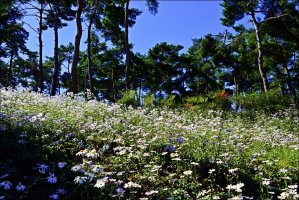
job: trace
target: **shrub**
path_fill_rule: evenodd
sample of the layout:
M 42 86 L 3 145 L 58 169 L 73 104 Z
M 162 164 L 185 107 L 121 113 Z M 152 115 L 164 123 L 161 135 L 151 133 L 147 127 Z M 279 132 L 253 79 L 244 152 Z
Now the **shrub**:
M 122 98 L 117 101 L 118 103 L 123 104 L 127 106 L 132 105 L 130 106 L 136 107 L 141 104 L 139 103 L 138 99 L 137 94 L 137 92 L 133 90 L 129 90 L 122 93 Z
M 280 94 L 277 90 L 269 90 L 267 94 L 263 93 L 260 94 L 255 92 L 251 93 L 244 94 L 237 97 L 234 97 L 234 101 L 239 103 L 245 110 L 263 110 L 271 112 L 275 112 L 285 108 L 290 107 L 292 101 L 291 101 L 290 97 L 284 96 Z
M 155 98 L 153 94 L 147 94 L 144 98 L 144 106 L 147 107 L 152 107 L 154 102 Z
M 212 93 L 211 93 L 206 96 L 201 95 L 199 96 L 189 97 L 184 99 L 184 103 L 185 107 L 192 108 L 194 108 L 202 110 L 216 109 L 219 110 L 229 110 L 231 107 L 231 102 L 229 94 L 227 91 L 218 91 L 220 92 Z
M 174 108 L 179 107 L 180 102 L 179 101 L 179 96 L 174 94 L 169 95 L 167 98 L 162 98 L 158 99 L 158 101 L 157 105 L 160 106 L 164 107 L 164 106 L 168 108 Z

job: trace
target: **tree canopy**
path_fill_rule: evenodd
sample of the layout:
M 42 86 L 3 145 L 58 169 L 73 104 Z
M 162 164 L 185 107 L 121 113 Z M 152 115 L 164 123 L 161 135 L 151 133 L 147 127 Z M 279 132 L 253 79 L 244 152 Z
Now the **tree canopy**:
M 151 94 L 157 99 L 166 99 L 174 95 L 181 104 L 188 98 L 199 97 L 210 100 L 225 90 L 235 97 L 240 97 L 254 92 L 268 95 L 268 91 L 274 91 L 279 95 L 292 98 L 292 103 L 299 105 L 297 100 L 299 83 L 298 63 L 299 47 L 299 14 L 297 1 L 277 0 L 258 0 L 248 1 L 226 0 L 222 1 L 223 13 L 221 21 L 226 27 L 233 27 L 234 31 L 229 33 L 226 29 L 216 35 L 208 34 L 199 38 L 193 38 L 193 43 L 186 53 L 182 53 L 183 46 L 162 42 L 149 49 L 148 53 L 144 55 L 132 52 L 133 45 L 128 41 L 129 27 L 133 28 L 137 18 L 143 13 L 139 10 L 130 6 L 130 0 L 110 0 L 98 2 L 93 0 L 62 1 L 52 0 L 33 1 L 27 0 L 6 0 L 1 3 L 0 10 L 0 82 L 2 86 L 21 87 L 29 87 L 33 90 L 54 96 L 62 92 L 85 93 L 89 91 L 99 100 L 104 100 L 115 102 L 124 97 L 125 91 L 132 90 L 138 93 L 139 104 L 143 102 L 142 98 Z M 38 29 L 33 32 L 38 33 L 39 49 L 38 53 L 31 51 L 26 44 L 29 34 L 28 28 L 33 28 L 26 24 L 27 14 L 33 10 L 37 19 Z M 68 21 L 76 21 L 77 35 L 68 46 L 60 46 L 59 31 L 68 25 Z M 48 55 L 43 55 L 43 31 L 53 28 L 54 40 L 54 56 Z M 158 2 L 154 0 L 146 0 L 146 4 L 150 12 L 155 15 L 158 11 Z M 242 23 L 245 17 L 250 19 L 251 25 L 245 27 Z M 82 38 L 82 26 L 86 26 L 87 38 Z M 79 49 L 85 42 L 86 50 Z

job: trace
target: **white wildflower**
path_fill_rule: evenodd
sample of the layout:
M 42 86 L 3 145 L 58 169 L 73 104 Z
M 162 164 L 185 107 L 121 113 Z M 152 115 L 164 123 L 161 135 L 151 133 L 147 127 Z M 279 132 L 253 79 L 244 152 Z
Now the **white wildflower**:
M 96 184 L 93 186 L 99 188 L 103 188 L 107 182 L 108 181 L 108 177 L 105 177 L 102 179 L 97 180 Z
M 191 175 L 192 173 L 192 171 L 190 170 L 186 171 L 184 171 L 183 174 L 186 175 Z
M 268 179 L 264 179 L 263 178 L 262 185 L 266 186 L 270 185 L 270 180 Z
M 87 179 L 87 177 L 84 177 L 76 176 L 74 180 L 75 183 L 80 185 L 84 183 Z
M 220 165 L 224 163 L 222 160 L 219 159 L 216 161 L 217 162 L 215 163 Z
M 80 165 L 76 165 L 71 168 L 72 171 L 76 172 L 81 170 L 82 168 L 82 164 L 78 164 Z
M 289 171 L 286 169 L 280 169 L 279 172 L 282 173 L 287 173 Z
M 103 171 L 103 167 L 100 165 L 93 165 L 92 168 L 92 172 L 97 173 L 102 172 Z
M 95 158 L 99 156 L 99 155 L 94 148 L 93 150 L 89 151 L 85 156 L 89 158 Z
M 230 172 L 228 173 L 234 173 L 238 171 L 240 169 L 236 168 L 231 169 L 227 170 Z
M 158 191 L 154 190 L 152 190 L 150 191 L 145 193 L 146 196 L 149 196 L 154 194 L 158 194 Z
M 278 196 L 278 199 L 286 199 L 291 195 L 287 192 L 283 192 L 279 195 L 281 196 Z
M 280 178 L 286 180 L 291 180 L 291 178 L 287 176 L 283 177 Z
M 236 185 L 231 185 L 231 184 L 226 187 L 226 189 L 231 190 L 235 190 L 237 192 L 242 192 L 242 189 L 241 188 L 245 185 L 243 183 L 239 183 Z
M 291 189 L 297 189 L 298 187 L 298 185 L 289 185 L 288 188 Z
M 88 150 L 86 149 L 82 150 L 80 150 L 77 154 L 76 152 L 76 156 L 83 156 L 87 154 L 88 152 Z
M 146 157 L 150 156 L 150 154 L 148 153 L 143 153 L 143 156 Z
M 37 117 L 36 116 L 32 116 L 34 117 L 31 117 L 29 121 L 32 122 L 36 122 L 37 121 Z
M 141 188 L 141 185 L 138 184 L 130 181 L 131 182 L 125 183 L 124 188 Z
M 180 158 L 172 158 L 173 161 L 180 161 L 182 159 Z

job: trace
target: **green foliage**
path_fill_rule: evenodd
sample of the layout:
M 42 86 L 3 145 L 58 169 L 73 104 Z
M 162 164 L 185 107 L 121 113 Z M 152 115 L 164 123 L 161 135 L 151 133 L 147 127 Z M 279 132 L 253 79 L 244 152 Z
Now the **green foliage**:
M 203 96 L 191 96 L 193 97 L 188 97 L 184 98 L 183 103 L 184 101 L 184 106 L 188 108 L 198 108 L 204 110 L 206 108 L 207 110 L 209 106 L 207 106 L 208 104 L 207 102 L 208 98 Z
M 125 91 L 122 93 L 122 97 L 118 100 L 117 101 L 118 103 L 123 104 L 128 106 L 130 105 L 135 107 L 139 105 L 138 96 L 137 97 L 137 92 L 133 90 L 127 90 L 129 91 Z
M 206 93 L 214 92 L 222 88 L 222 80 L 220 77 L 222 64 L 225 60 L 219 58 L 220 53 L 224 53 L 224 48 L 220 49 L 223 44 L 222 39 L 224 35 L 220 34 L 214 37 L 210 33 L 204 37 L 199 39 L 193 39 L 193 45 L 188 49 L 188 53 L 186 56 L 186 68 L 185 80 L 191 90 L 189 92 L 192 96 L 203 95 L 208 94 Z
M 282 95 L 278 90 L 270 90 L 266 95 L 265 93 L 259 94 L 255 92 L 249 93 L 248 93 L 241 95 L 238 97 L 234 97 L 235 101 L 242 105 L 242 107 L 246 110 L 263 110 L 271 112 L 276 112 L 285 108 L 290 107 L 292 102 L 289 96 Z
M 269 95 L 269 99 L 251 97 L 250 91 L 259 91 L 261 87 L 257 60 L 258 55 L 256 33 L 254 28 L 240 24 L 244 18 L 256 19 L 257 25 L 260 32 L 260 42 L 262 53 L 259 57 L 271 88 L 279 89 L 283 95 L 284 102 L 290 103 L 286 95 L 292 96 L 294 103 L 298 99 L 297 95 L 299 86 L 298 32 L 299 16 L 297 1 L 274 0 L 276 1 L 264 0 L 249 1 L 226 0 L 222 2 L 223 11 L 222 22 L 225 26 L 233 27 L 236 32 L 231 34 L 225 30 L 217 34 L 206 34 L 200 38 L 192 39 L 193 43 L 186 53 L 181 53 L 183 46 L 161 42 L 152 47 L 147 54 L 132 53 L 133 44 L 124 45 L 124 27 L 125 5 L 128 1 L 120 0 L 101 1 L 89 0 L 84 2 L 82 17 L 87 24 L 90 37 L 88 45 L 90 52 L 84 51 L 80 52 L 78 67 L 78 86 L 79 92 L 84 92 L 91 86 L 92 95 L 111 102 L 115 102 L 122 97 L 121 102 L 128 105 L 140 105 L 141 94 L 148 92 L 159 95 L 157 104 L 168 107 L 180 107 L 184 104 L 202 109 L 229 109 L 230 100 L 218 98 L 217 92 L 225 89 L 224 85 L 234 87 L 236 96 L 246 99 L 244 103 L 246 107 L 257 106 L 256 110 L 266 108 L 268 104 L 276 110 L 283 106 Z M 74 20 L 76 1 L 65 0 L 61 1 L 53 0 L 37 1 L 36 6 L 29 0 L 4 0 L 0 7 L 0 48 L 1 70 L 0 81 L 1 85 L 29 87 L 34 91 L 38 91 L 39 87 L 46 86 L 45 93 L 50 93 L 51 83 L 53 88 L 52 96 L 56 91 L 53 83 L 57 83 L 58 91 L 68 91 L 72 82 L 69 68 L 73 61 L 73 54 L 74 48 L 71 43 L 66 46 L 61 45 L 59 49 L 55 48 L 54 58 L 46 56 L 42 65 L 37 64 L 39 60 L 36 53 L 27 49 L 26 42 L 28 36 L 25 12 L 22 8 L 27 7 L 38 14 L 42 7 L 42 29 L 53 28 L 60 29 L 68 26 L 67 21 Z M 131 28 L 142 11 L 135 8 L 129 8 L 128 24 Z M 151 14 L 156 14 L 158 10 L 158 0 L 147 0 L 146 4 Z M 125 46 L 130 50 L 130 68 L 128 76 L 125 75 Z M 132 97 L 128 94 L 122 94 L 126 87 L 126 78 L 128 78 L 129 88 L 138 92 L 138 97 Z M 149 99 L 147 106 L 151 105 L 152 98 Z M 174 92 L 179 95 L 175 97 L 171 96 Z M 88 69 L 91 71 L 89 76 Z
M 147 107 L 152 107 L 154 105 L 154 101 L 155 99 L 154 95 L 149 93 L 150 94 L 147 94 L 144 98 L 144 106 Z
M 210 94 L 204 96 L 202 95 L 197 96 L 193 97 L 189 97 L 185 98 L 183 102 L 185 107 L 200 110 L 204 110 L 204 111 L 213 109 L 216 110 L 221 110 L 225 111 L 226 110 L 230 110 L 231 106 L 231 101 L 229 95 L 224 91 L 218 91 L 220 92 L 208 93 Z
M 149 12 L 154 15 L 157 14 L 158 10 L 159 2 L 156 0 L 146 0 L 146 3 L 148 7 Z
M 164 91 L 167 95 L 171 95 L 174 90 L 176 89 L 183 93 L 185 92 L 181 88 L 182 83 L 182 79 L 175 79 L 178 77 L 182 76 L 183 62 L 181 62 L 181 57 L 178 52 L 183 49 L 183 46 L 177 45 L 168 44 L 165 42 L 157 44 L 149 50 L 146 60 L 148 66 L 148 76 L 145 84 L 148 86 L 152 93 L 155 93 L 160 91 Z
M 164 106 L 168 108 L 174 108 L 178 106 L 177 97 L 177 96 L 172 94 L 172 95 L 167 96 L 167 98 L 159 98 L 157 104 L 157 105 L 162 106 Z

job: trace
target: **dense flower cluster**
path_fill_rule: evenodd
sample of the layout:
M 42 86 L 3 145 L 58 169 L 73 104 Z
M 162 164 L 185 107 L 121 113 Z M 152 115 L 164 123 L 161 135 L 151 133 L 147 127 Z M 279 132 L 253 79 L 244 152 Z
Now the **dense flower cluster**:
M 31 195 L 41 195 L 49 199 L 62 199 L 66 196 L 70 199 L 76 195 L 83 197 L 96 196 L 100 199 L 106 197 L 118 199 L 252 199 L 298 199 L 298 181 L 299 125 L 298 112 L 290 109 L 274 114 L 259 112 L 248 115 L 244 113 L 225 113 L 221 111 L 175 110 L 156 108 L 147 109 L 127 107 L 121 105 L 100 103 L 95 101 L 86 102 L 64 96 L 49 98 L 39 94 L 25 92 L 19 93 L 14 91 L 0 90 L 0 149 L 3 155 L 14 153 L 13 160 L 7 155 L 0 164 L 0 200 L 21 197 L 30 199 Z M 77 187 L 86 188 L 81 190 Z

